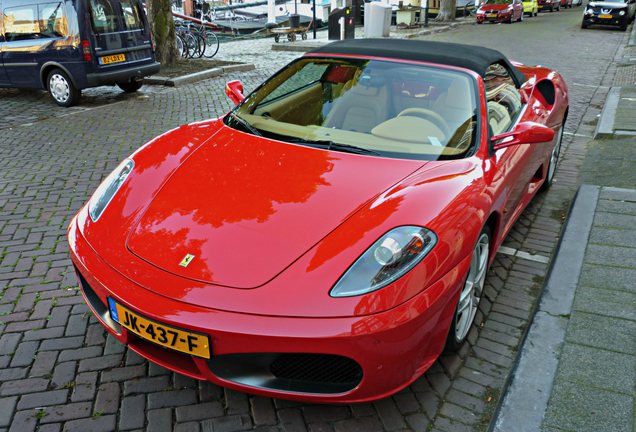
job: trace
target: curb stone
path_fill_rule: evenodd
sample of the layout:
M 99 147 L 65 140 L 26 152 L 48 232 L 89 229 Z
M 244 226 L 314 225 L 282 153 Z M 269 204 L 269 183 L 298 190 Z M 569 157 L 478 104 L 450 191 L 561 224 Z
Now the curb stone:
M 250 71 L 255 69 L 255 64 L 236 64 L 238 65 L 221 66 L 223 67 L 214 68 L 191 74 L 173 78 L 171 78 L 160 76 L 152 76 L 144 79 L 144 84 L 149 85 L 161 85 L 171 87 L 177 87 L 211 78 L 228 73 Z

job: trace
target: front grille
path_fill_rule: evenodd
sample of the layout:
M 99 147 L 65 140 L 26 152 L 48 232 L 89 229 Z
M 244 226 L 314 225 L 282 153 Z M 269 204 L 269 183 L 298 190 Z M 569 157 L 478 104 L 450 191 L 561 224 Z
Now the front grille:
M 275 377 L 284 379 L 335 384 L 345 384 L 355 382 L 360 382 L 362 375 L 362 369 L 355 361 L 346 357 L 336 355 L 320 354 L 298 353 L 288 353 L 282 355 L 271 364 L 270 371 Z

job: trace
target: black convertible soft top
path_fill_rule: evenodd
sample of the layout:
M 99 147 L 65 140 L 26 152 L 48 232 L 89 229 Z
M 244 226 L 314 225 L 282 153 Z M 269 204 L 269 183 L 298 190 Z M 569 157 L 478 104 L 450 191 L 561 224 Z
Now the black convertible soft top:
M 478 46 L 442 42 L 402 39 L 378 39 L 368 38 L 337 41 L 311 51 L 307 54 L 335 54 L 380 57 L 395 59 L 418 61 L 461 67 L 477 72 L 483 78 L 487 69 L 491 64 L 496 63 L 502 64 L 509 71 L 518 88 L 526 81 L 526 77 L 520 70 L 513 66 L 503 54 L 496 50 Z

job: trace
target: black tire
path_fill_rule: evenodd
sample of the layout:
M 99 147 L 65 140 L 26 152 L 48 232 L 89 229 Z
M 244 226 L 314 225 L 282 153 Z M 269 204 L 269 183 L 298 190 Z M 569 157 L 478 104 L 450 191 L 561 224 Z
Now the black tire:
M 583 29 L 587 29 L 588 25 L 587 27 L 587 24 L 584 22 L 581 23 L 581 28 Z
M 564 124 L 562 124 L 557 134 L 557 139 L 552 150 L 547 172 L 545 180 L 540 188 L 540 191 L 545 191 L 549 190 L 553 182 L 554 176 L 559 160 L 563 134 L 564 128 Z
M 483 24 L 483 21 L 477 21 L 477 24 Z
M 451 324 L 447 338 L 445 349 L 449 351 L 457 351 L 464 343 L 472 327 L 482 295 L 489 263 L 490 251 L 491 232 L 489 227 L 485 226 L 478 237 L 477 241 L 474 248 L 469 271 L 466 276 L 465 283 L 460 292 L 458 303 Z
M 278 43 L 280 39 L 280 35 L 279 34 L 275 34 L 274 37 L 275 42 Z
M 538 15 L 538 9 L 537 12 L 534 12 L 534 17 L 537 17 Z
M 61 106 L 66 107 L 77 105 L 81 97 L 81 90 L 76 88 L 66 73 L 60 69 L 54 69 L 49 74 L 47 78 L 47 88 L 51 96 L 56 103 Z
M 125 82 L 121 83 L 117 83 L 118 87 L 125 92 L 130 93 L 132 93 L 138 91 L 143 85 L 143 80 L 136 80 L 138 81 Z
M 523 14 L 524 16 L 523 12 L 522 12 L 519 19 L 516 21 L 521 22 L 523 22 Z
M 629 25 L 625 24 L 621 26 L 620 29 L 622 31 L 626 31 L 628 26 Z
M 179 56 L 181 57 L 185 57 L 185 53 L 188 51 L 185 49 L 185 45 L 183 39 L 180 35 L 177 35 L 176 38 L 177 51 Z
M 213 31 L 207 30 L 204 35 L 206 46 L 204 54 L 205 58 L 210 58 L 214 57 L 217 53 L 219 48 L 219 40 L 217 36 Z

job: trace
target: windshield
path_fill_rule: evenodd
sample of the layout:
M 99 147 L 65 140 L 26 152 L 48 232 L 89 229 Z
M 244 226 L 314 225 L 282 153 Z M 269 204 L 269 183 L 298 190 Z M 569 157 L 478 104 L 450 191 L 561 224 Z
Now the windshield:
M 482 4 L 487 5 L 493 5 L 508 4 L 512 4 L 512 0 L 487 0 Z
M 253 128 L 266 137 L 294 143 L 326 147 L 333 150 L 350 151 L 354 146 L 357 153 L 411 159 L 454 159 L 464 157 L 474 149 L 476 133 L 476 101 L 474 80 L 469 74 L 441 68 L 387 61 L 333 58 L 302 58 L 292 63 L 266 82 L 240 104 L 232 113 L 240 118 L 228 116 L 225 121 L 230 126 L 245 131 Z

